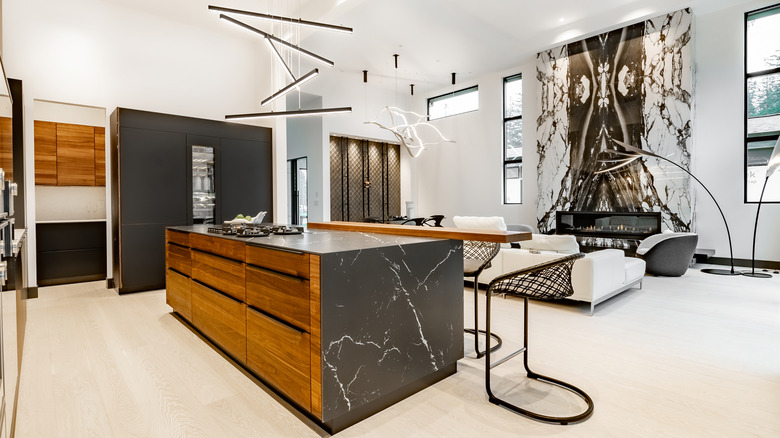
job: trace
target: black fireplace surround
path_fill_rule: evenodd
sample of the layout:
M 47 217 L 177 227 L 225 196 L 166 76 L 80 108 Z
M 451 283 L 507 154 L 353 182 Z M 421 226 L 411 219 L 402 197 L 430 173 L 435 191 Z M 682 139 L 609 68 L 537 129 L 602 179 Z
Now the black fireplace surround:
M 575 235 L 581 247 L 587 252 L 588 248 L 596 249 L 605 247 L 620 248 L 633 252 L 641 239 L 661 232 L 661 212 L 614 212 L 556 211 L 556 234 L 568 234 Z

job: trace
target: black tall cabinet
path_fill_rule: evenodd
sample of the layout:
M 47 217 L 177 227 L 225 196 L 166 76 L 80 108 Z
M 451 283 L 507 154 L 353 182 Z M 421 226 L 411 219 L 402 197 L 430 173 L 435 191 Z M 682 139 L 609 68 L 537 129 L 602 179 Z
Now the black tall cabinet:
M 214 148 L 215 160 L 214 182 L 217 194 L 214 222 L 218 224 L 239 214 L 255 214 L 260 211 L 267 211 L 267 220 L 273 217 L 272 166 L 271 130 L 267 128 L 118 108 L 110 116 L 112 198 L 114 287 L 121 293 L 165 288 L 165 259 L 164 230 L 166 226 L 193 224 L 192 169 L 192 146 L 205 146 Z

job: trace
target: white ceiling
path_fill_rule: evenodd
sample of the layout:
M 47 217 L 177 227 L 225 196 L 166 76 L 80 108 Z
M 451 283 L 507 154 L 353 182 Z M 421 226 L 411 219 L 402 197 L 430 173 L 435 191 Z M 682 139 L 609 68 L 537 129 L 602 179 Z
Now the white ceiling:
M 289 16 L 351 27 L 355 30 L 351 35 L 322 30 L 305 31 L 294 37 L 302 47 L 334 61 L 336 70 L 355 73 L 356 81 L 361 81 L 361 70 L 368 70 L 370 81 L 398 77 L 400 84 L 416 83 L 416 90 L 422 91 L 450 86 L 450 72 L 457 72 L 458 83 L 467 82 L 490 72 L 509 70 L 541 50 L 553 47 L 630 23 L 686 7 L 692 7 L 696 13 L 704 13 L 750 0 L 487 0 L 186 0 L 103 0 L 197 26 L 207 27 L 210 31 L 245 33 L 247 38 L 259 38 L 218 19 L 218 13 L 206 10 L 209 4 L 232 8 Z M 272 28 L 270 22 L 244 17 L 237 18 L 263 30 L 285 37 L 290 28 Z M 395 72 L 393 55 L 399 54 L 399 68 Z M 307 64 L 301 67 L 303 71 L 323 64 Z

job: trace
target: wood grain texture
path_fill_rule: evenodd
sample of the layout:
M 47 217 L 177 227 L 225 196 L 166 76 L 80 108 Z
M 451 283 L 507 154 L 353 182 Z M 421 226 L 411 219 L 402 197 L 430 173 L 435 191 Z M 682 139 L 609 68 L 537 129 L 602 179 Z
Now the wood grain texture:
M 316 255 L 311 255 L 310 260 L 310 332 L 310 370 L 311 392 L 311 413 L 317 418 L 322 420 L 322 366 L 321 362 L 322 358 L 321 347 L 321 287 L 320 264 L 320 256 Z
M 192 321 L 192 304 L 191 279 L 174 271 L 168 269 L 166 272 L 166 303 L 172 307 L 179 314 L 188 321 Z
M 106 148 L 105 141 L 105 127 L 94 127 L 95 166 L 95 186 L 106 186 L 106 169 L 105 152 Z
M 246 315 L 246 305 L 197 282 L 192 282 L 192 321 L 195 326 L 210 338 L 243 363 L 247 361 L 246 352 L 246 336 L 247 332 Z
M 170 243 L 166 243 L 166 268 L 171 268 L 187 276 L 191 276 L 191 249 Z
M 13 142 L 12 119 L 8 117 L 0 117 L 0 166 L 4 171 L 6 179 L 13 181 Z
M 81 125 L 57 123 L 57 185 L 62 186 L 95 186 L 95 142 L 94 127 Z
M 246 300 L 245 267 L 243 263 L 195 250 L 191 250 L 192 270 L 192 278 L 208 285 L 215 289 L 236 299 L 243 302 Z
M 190 247 L 190 235 L 189 233 L 166 229 L 166 242 L 170 242 L 175 243 L 182 246 Z
M 57 185 L 57 134 L 56 123 L 40 121 L 34 121 L 34 139 L 35 185 Z
M 385 234 L 416 237 L 480 241 L 506 243 L 530 240 L 532 233 L 526 232 L 479 230 L 456 228 L 399 225 L 388 224 L 331 221 L 333 222 L 311 222 L 307 224 L 307 228 Z
M 250 265 L 246 267 L 246 303 L 301 329 L 308 332 L 310 327 L 309 281 L 298 277 L 288 276 L 272 271 L 257 268 Z
M 309 277 L 309 254 L 290 252 L 247 244 L 246 247 L 246 257 L 247 263 L 291 275 L 308 279 Z
M 214 254 L 242 262 L 245 260 L 245 250 L 246 244 L 243 242 L 231 240 L 219 237 L 210 236 L 194 233 L 190 235 L 190 247 Z
M 310 335 L 305 332 L 299 332 L 251 308 L 247 308 L 247 365 L 265 379 L 307 410 L 311 410 L 310 361 Z

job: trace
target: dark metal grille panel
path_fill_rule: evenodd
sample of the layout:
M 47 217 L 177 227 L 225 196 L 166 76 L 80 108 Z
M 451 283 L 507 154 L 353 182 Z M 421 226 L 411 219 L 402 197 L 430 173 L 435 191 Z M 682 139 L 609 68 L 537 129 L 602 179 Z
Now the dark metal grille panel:
M 330 198 L 331 220 L 343 220 L 342 206 L 344 205 L 342 191 L 343 187 L 342 178 L 342 162 L 343 156 L 340 144 L 341 139 L 338 137 L 330 137 Z
M 401 215 L 400 179 L 400 145 L 387 144 L 387 204 L 387 216 L 389 217 Z
M 365 217 L 375 217 L 384 220 L 392 216 L 400 215 L 400 149 L 398 145 L 332 136 L 330 142 L 331 220 L 363 221 Z
M 347 184 L 348 188 L 347 209 L 347 215 L 346 220 L 351 221 L 362 222 L 364 218 L 363 207 L 364 199 L 363 180 L 363 148 L 360 140 L 349 139 L 347 144 Z
M 384 172 L 382 148 L 382 143 L 368 142 L 365 145 L 365 182 L 366 180 L 365 194 L 366 198 L 364 204 L 365 208 L 364 217 L 372 216 L 373 217 L 383 217 L 383 206 L 385 203 L 384 190 Z

